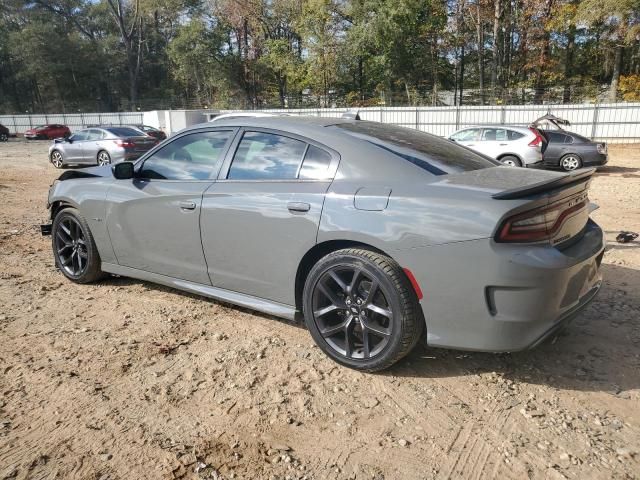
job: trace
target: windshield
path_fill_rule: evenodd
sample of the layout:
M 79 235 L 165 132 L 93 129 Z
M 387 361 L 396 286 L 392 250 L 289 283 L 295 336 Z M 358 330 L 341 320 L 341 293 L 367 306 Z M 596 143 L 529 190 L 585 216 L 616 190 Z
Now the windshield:
M 136 129 L 127 127 L 119 127 L 115 128 L 107 128 L 106 130 L 111 133 L 119 137 L 123 137 L 140 136 L 142 132 Z
M 331 128 L 338 128 L 353 136 L 368 142 L 435 175 L 442 175 L 492 167 L 502 164 L 497 161 L 490 159 L 458 145 L 449 140 L 440 138 L 417 130 L 373 122 L 361 121 L 337 124 Z

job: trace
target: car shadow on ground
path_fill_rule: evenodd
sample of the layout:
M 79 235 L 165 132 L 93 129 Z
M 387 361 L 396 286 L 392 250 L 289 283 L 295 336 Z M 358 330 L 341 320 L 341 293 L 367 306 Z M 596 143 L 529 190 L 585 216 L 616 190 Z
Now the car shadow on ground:
M 640 168 L 608 165 L 606 166 L 598 167 L 596 175 L 605 175 L 624 174 L 633 174 L 637 172 L 640 172 Z M 637 175 L 631 175 L 634 177 Z
M 637 353 L 640 348 L 640 297 L 635 286 L 640 285 L 640 270 L 626 268 L 615 265 L 603 264 L 602 269 L 605 281 L 602 290 L 593 302 L 563 330 L 534 349 L 515 353 L 485 353 L 429 348 L 419 344 L 409 356 L 390 369 L 377 374 L 398 377 L 435 378 L 458 377 L 469 377 L 470 382 L 475 375 L 496 372 L 504 378 L 514 381 L 547 385 L 558 389 L 592 391 L 600 391 L 623 396 L 630 390 L 640 388 L 640 377 L 637 373 L 640 363 Z M 200 301 L 221 304 L 239 311 L 258 316 L 292 327 L 306 329 L 303 323 L 286 320 L 160 285 L 123 277 L 110 277 L 101 284 L 122 287 L 142 285 L 150 289 L 185 296 Z
M 640 347 L 640 295 L 637 288 L 640 283 L 640 270 L 627 268 L 615 265 L 603 264 L 604 285 L 596 299 L 562 331 L 534 349 L 522 352 L 494 354 L 445 350 L 420 346 L 405 360 L 383 374 L 404 377 L 439 378 L 469 376 L 494 372 L 514 381 L 545 385 L 565 390 L 600 391 L 625 397 L 628 391 L 640 388 L 640 358 L 638 354 Z

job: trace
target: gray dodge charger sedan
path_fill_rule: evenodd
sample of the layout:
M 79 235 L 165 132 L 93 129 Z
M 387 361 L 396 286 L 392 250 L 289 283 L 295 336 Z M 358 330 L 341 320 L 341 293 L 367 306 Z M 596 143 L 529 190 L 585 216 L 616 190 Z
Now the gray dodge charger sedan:
M 388 367 L 410 352 L 422 334 L 430 346 L 487 351 L 513 351 L 533 347 L 564 325 L 594 297 L 602 284 L 599 269 L 604 249 L 603 232 L 589 217 L 588 190 L 593 169 L 568 174 L 511 168 L 442 139 L 414 130 L 365 121 L 295 117 L 240 118 L 205 124 L 183 130 L 136 161 L 65 172 L 50 188 L 48 201 L 52 224 L 42 225 L 43 234 L 51 234 L 56 265 L 67 278 L 78 283 L 94 282 L 109 273 L 150 281 L 290 319 L 302 316 L 317 345 L 335 361 L 358 370 L 377 371 Z

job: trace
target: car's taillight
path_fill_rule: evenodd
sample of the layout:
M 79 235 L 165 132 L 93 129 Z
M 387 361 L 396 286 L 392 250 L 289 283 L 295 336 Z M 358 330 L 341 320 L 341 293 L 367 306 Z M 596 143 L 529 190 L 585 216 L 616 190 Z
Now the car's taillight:
M 528 146 L 533 147 L 541 147 L 544 141 L 544 139 L 541 135 L 537 129 L 531 128 L 530 127 L 530 132 L 534 133 L 535 137 L 528 145 Z
M 587 206 L 588 199 L 585 193 L 578 198 L 574 197 L 549 207 L 542 207 L 524 212 L 513 216 L 505 220 L 496 235 L 495 240 L 498 242 L 516 242 L 520 243 L 529 242 L 538 242 L 552 238 L 560 229 L 567 218 L 574 213 L 581 210 Z
M 132 142 L 128 140 L 124 140 L 118 139 L 119 140 L 114 140 L 114 143 L 120 147 L 127 148 L 131 148 L 135 146 L 135 143 Z
M 607 152 L 607 148 L 606 144 L 602 143 L 598 143 L 596 147 L 599 154 L 606 154 Z

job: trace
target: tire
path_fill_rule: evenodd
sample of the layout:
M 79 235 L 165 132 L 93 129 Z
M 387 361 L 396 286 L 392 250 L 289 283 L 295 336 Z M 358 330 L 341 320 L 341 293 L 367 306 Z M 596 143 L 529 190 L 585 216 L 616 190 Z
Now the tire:
M 97 157 L 97 164 L 101 166 L 111 164 L 111 158 L 108 152 L 102 150 L 98 152 Z
M 8 134 L 4 133 L 0 133 L 0 142 L 8 142 L 9 138 Z
M 50 160 L 54 167 L 59 169 L 64 167 L 64 160 L 62 154 L 57 150 L 53 150 L 50 156 Z
M 392 259 L 382 254 L 362 249 L 343 249 L 326 255 L 312 268 L 306 280 L 303 293 L 303 310 L 306 324 L 316 344 L 332 359 L 342 365 L 362 371 L 373 372 L 383 370 L 393 365 L 410 352 L 419 340 L 425 324 L 414 290 L 400 266 Z
M 560 160 L 559 165 L 562 170 L 567 171 L 571 171 L 576 170 L 582 167 L 582 162 L 579 156 L 575 154 L 568 154 L 563 156 Z
M 505 156 L 500 158 L 500 161 L 504 164 L 508 166 L 518 167 L 522 167 L 522 163 L 519 158 L 513 155 L 507 155 Z
M 100 270 L 101 260 L 89 227 L 86 221 L 75 208 L 65 208 L 56 215 L 52 227 L 52 247 L 56 266 L 70 281 L 83 284 L 93 282 L 103 277 L 104 273 Z

